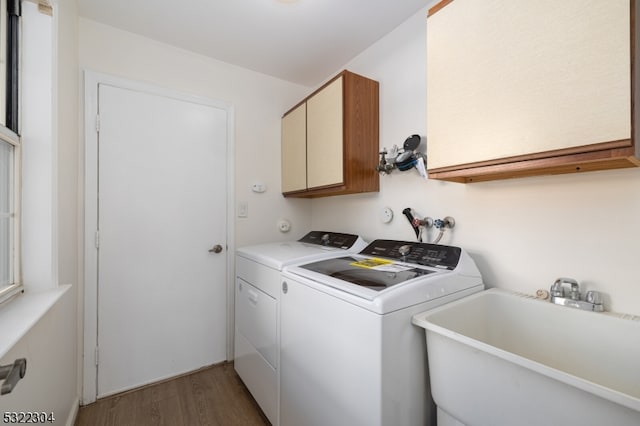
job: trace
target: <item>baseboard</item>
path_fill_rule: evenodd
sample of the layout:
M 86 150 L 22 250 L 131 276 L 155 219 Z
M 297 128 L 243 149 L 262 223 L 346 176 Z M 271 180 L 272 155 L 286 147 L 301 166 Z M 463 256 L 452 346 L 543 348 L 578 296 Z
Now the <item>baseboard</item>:
M 79 396 L 76 396 L 70 412 L 66 422 L 66 426 L 74 426 L 79 409 L 80 404 L 80 400 Z

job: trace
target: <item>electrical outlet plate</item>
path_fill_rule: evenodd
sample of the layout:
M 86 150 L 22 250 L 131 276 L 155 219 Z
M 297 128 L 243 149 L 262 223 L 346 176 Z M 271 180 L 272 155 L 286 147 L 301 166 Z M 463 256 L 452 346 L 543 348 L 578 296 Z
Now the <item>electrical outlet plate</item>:
M 392 221 L 393 217 L 393 213 L 392 209 L 388 207 L 384 207 L 381 212 L 380 217 L 380 218 L 384 223 L 388 223 Z
M 290 228 L 291 228 L 291 224 L 288 220 L 284 219 L 280 219 L 277 223 L 277 226 L 279 231 L 284 233 L 289 232 Z
M 266 186 L 264 183 L 260 182 L 255 182 L 257 183 L 253 183 L 251 187 L 252 191 L 256 193 L 264 193 L 266 190 Z

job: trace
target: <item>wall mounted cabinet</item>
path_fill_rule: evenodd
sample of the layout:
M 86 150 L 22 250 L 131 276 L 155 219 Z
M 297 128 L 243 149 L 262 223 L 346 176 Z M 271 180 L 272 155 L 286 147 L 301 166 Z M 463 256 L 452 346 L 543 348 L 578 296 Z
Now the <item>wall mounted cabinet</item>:
M 282 122 L 281 152 L 282 154 L 282 192 L 287 193 L 297 191 L 304 191 L 307 187 L 306 176 L 307 170 L 306 163 L 307 159 L 306 140 L 306 103 L 302 103 L 283 117 Z
M 531 1 L 527 0 L 445 0 L 430 8 L 427 20 L 427 138 L 429 178 L 461 182 L 473 182 L 516 177 L 640 166 L 633 122 L 633 90 L 638 71 L 634 63 L 637 33 L 634 28 L 635 0 L 565 0 L 561 2 L 550 0 Z
M 379 84 L 375 81 L 347 71 L 343 71 L 285 114 L 282 120 L 282 192 L 285 197 L 319 197 L 366 192 L 374 192 L 379 190 L 379 176 L 375 169 L 378 160 L 379 142 Z

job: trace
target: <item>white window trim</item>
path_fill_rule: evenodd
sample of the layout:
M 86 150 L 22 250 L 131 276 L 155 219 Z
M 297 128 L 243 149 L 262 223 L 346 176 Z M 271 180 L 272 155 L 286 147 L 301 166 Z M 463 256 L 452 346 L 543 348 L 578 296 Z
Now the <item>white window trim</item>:
M 0 304 L 6 301 L 23 291 L 23 284 L 22 280 L 20 255 L 21 251 L 21 190 L 22 186 L 21 181 L 21 150 L 22 152 L 20 138 L 17 134 L 0 124 L 0 139 L 13 145 L 14 149 L 14 168 L 13 172 L 14 176 L 13 207 L 14 220 L 13 233 L 13 283 L 0 289 Z
M 56 167 L 56 146 L 54 114 L 54 106 L 56 97 L 55 72 L 57 68 L 55 50 L 57 46 L 56 31 L 58 24 L 56 14 L 52 17 L 39 13 L 35 3 L 22 2 L 21 53 L 21 103 L 20 107 L 21 137 L 0 125 L 0 135 L 10 137 L 17 144 L 20 161 L 16 165 L 18 196 L 15 212 L 19 222 L 16 228 L 19 233 L 14 250 L 21 258 L 13 274 L 18 274 L 25 294 L 15 294 L 12 301 L 0 305 L 0 358 L 11 349 L 16 342 L 23 338 L 71 286 L 58 284 L 56 270 L 57 249 L 55 229 L 55 219 L 57 192 Z M 38 213 L 25 216 L 23 203 L 29 206 L 31 211 Z M 28 173 L 29 182 L 19 177 Z

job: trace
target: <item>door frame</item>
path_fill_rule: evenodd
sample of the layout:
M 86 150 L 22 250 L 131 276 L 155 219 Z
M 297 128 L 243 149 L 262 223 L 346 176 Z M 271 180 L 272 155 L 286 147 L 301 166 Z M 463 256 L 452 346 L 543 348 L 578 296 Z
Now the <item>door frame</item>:
M 96 231 L 98 227 L 98 196 L 97 192 L 98 174 L 98 136 L 96 118 L 98 114 L 98 84 L 107 84 L 113 86 L 210 106 L 222 109 L 227 112 L 227 170 L 226 201 L 227 205 L 226 242 L 226 314 L 227 320 L 226 343 L 227 360 L 232 359 L 233 355 L 234 317 L 233 313 L 234 299 L 234 265 L 235 241 L 234 226 L 235 184 L 234 180 L 235 158 L 234 142 L 235 138 L 235 119 L 233 106 L 226 102 L 192 95 L 144 83 L 83 69 L 84 81 L 84 227 L 83 255 L 84 277 L 83 368 L 82 405 L 96 401 L 97 385 L 96 351 L 98 339 L 97 327 L 98 323 L 98 252 L 96 248 Z

